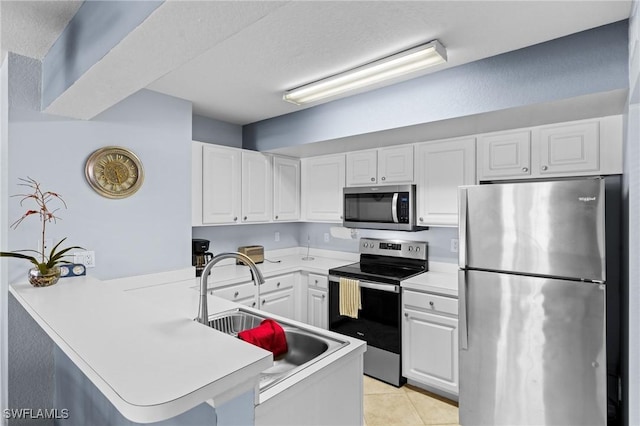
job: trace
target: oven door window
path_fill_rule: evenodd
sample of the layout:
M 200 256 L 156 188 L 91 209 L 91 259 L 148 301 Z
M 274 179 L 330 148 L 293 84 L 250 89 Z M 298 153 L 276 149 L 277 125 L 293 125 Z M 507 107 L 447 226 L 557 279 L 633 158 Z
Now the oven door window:
M 329 329 L 338 333 L 363 340 L 369 345 L 398 354 L 400 353 L 400 293 L 365 288 L 361 287 L 361 300 L 362 306 L 357 319 L 339 315 L 339 282 L 331 281 L 329 292 L 330 299 L 329 312 Z

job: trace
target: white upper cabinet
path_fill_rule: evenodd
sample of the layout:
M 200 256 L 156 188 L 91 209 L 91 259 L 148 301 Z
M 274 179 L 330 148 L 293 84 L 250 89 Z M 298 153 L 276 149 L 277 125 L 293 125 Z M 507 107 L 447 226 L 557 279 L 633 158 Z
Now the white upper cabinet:
M 346 154 L 347 180 L 347 186 L 360 185 L 373 185 L 377 183 L 377 150 L 365 150 L 363 151 L 351 152 Z
M 272 180 L 271 157 L 263 153 L 243 150 L 242 155 L 242 221 L 247 223 L 254 222 L 267 222 L 271 220 L 272 214 Z
M 479 175 L 484 179 L 507 176 L 515 176 L 528 177 L 531 173 L 531 159 L 530 155 L 531 143 L 531 133 L 528 129 L 524 131 L 511 131 L 480 135 L 478 139 L 478 147 L 477 166 Z
M 540 128 L 538 132 L 540 162 L 539 171 L 541 175 L 561 173 L 594 172 L 599 170 L 600 145 L 599 136 L 599 121 L 590 121 L 572 125 L 565 124 Z
M 323 156 L 302 159 L 302 200 L 304 219 L 322 221 L 341 222 L 343 213 L 343 188 L 345 184 L 345 154 Z
M 622 174 L 622 115 L 605 117 L 481 135 L 478 138 L 478 181 L 508 179 L 539 178 L 573 176 Z
M 292 158 L 273 156 L 273 221 L 294 221 L 300 219 L 300 160 Z
M 241 210 L 241 149 L 224 147 L 208 144 L 202 144 L 202 224 L 210 224 L 233 223 L 238 222 Z
M 422 226 L 458 226 L 458 186 L 465 185 L 471 185 L 475 183 L 475 137 L 426 142 L 416 145 L 415 166 L 417 173 L 416 181 L 417 191 L 417 225 Z
M 347 178 L 347 186 L 387 184 L 408 183 L 413 182 L 414 175 L 413 162 L 413 145 L 402 145 L 377 149 L 352 152 L 346 154 L 347 168 L 346 174 Z

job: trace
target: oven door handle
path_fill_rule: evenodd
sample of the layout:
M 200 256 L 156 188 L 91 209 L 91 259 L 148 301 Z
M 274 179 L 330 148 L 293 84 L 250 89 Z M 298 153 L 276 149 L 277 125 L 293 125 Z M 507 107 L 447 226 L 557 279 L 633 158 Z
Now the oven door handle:
M 395 293 L 400 293 L 400 286 L 392 284 L 384 284 L 365 281 L 359 280 L 359 287 L 364 288 L 373 289 L 383 291 Z M 328 277 L 330 281 L 339 283 L 339 277 L 333 275 Z

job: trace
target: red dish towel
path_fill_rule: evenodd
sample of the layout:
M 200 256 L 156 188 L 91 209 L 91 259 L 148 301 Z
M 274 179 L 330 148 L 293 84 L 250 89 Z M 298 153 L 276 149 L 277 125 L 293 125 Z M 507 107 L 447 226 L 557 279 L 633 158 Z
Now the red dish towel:
M 259 326 L 252 329 L 239 332 L 238 337 L 247 342 L 272 352 L 275 357 L 287 352 L 288 348 L 285 333 L 281 326 L 275 321 L 271 319 L 266 319 L 261 322 Z

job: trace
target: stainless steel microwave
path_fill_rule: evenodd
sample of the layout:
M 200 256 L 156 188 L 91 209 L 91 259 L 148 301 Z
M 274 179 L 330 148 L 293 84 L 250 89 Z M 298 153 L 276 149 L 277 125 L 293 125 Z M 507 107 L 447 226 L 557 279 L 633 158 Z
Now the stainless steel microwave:
M 343 191 L 343 226 L 351 228 L 363 228 L 393 230 L 416 231 L 416 208 L 415 204 L 416 194 L 416 185 L 394 185 L 389 186 L 345 187 Z

